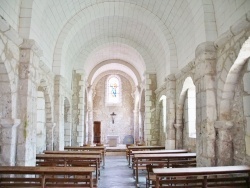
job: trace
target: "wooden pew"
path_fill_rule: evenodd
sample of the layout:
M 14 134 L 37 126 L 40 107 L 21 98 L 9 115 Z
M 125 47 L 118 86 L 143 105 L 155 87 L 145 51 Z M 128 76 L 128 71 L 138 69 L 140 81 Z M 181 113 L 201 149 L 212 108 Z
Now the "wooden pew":
M 164 163 L 164 166 L 168 168 L 171 167 L 172 167 L 172 163 L 174 164 L 180 162 L 188 164 L 189 162 L 193 164 L 195 162 L 196 165 L 196 153 L 172 153 L 170 154 L 136 154 L 134 155 L 134 159 L 133 174 L 135 174 L 136 181 L 136 185 L 139 186 L 138 183 L 138 171 L 141 169 L 146 169 L 146 165 L 149 164 L 155 164 Z
M 56 167 L 63 166 L 63 167 L 70 166 L 74 167 L 78 166 L 79 167 L 94 166 L 96 170 L 96 181 L 98 181 L 98 177 L 100 174 L 100 157 L 101 159 L 100 155 L 78 155 L 60 154 L 37 154 L 36 157 L 36 162 L 37 166 L 58 166 Z
M 71 188 L 76 187 L 88 187 L 93 188 L 93 181 L 92 174 L 95 170 L 95 167 L 86 167 L 85 168 L 79 167 L 42 167 L 20 166 L 0 166 L 0 187 L 7 188 L 5 187 L 14 188 L 23 188 L 30 187 L 34 188 L 34 187 L 38 188 L 65 187 Z M 84 178 L 78 178 L 77 176 L 86 177 Z
M 44 150 L 44 152 L 42 153 L 47 154 L 56 154 L 63 155 L 61 154 L 76 155 L 100 155 L 100 160 L 101 164 L 103 162 L 102 157 L 102 151 L 98 150 L 90 151 L 70 151 L 66 150 L 62 151 L 58 151 Z
M 98 150 L 102 151 L 103 169 L 104 167 L 105 169 L 105 161 L 106 151 L 106 147 L 104 146 L 86 146 L 76 147 L 72 146 L 68 146 L 63 148 L 66 150 L 73 151 L 98 151 Z
M 165 146 L 129 146 L 127 147 L 128 151 L 128 164 L 130 167 L 131 163 L 131 153 L 132 151 L 136 151 L 141 150 L 139 151 L 146 150 L 156 150 L 165 149 Z
M 203 188 L 212 187 L 220 188 L 218 187 L 229 188 L 237 188 L 241 187 L 248 188 L 250 187 L 250 166 L 219 166 L 215 167 L 205 167 L 183 168 L 171 168 L 167 169 L 161 168 L 157 168 L 153 169 L 153 173 L 156 175 L 156 179 L 155 188 L 167 188 L 190 187 L 199 187 Z
M 185 149 L 178 149 L 176 150 L 147 150 L 131 151 L 131 157 L 130 155 L 132 163 L 132 168 L 134 165 L 134 155 L 137 154 L 164 154 L 179 153 L 186 153 L 189 151 Z

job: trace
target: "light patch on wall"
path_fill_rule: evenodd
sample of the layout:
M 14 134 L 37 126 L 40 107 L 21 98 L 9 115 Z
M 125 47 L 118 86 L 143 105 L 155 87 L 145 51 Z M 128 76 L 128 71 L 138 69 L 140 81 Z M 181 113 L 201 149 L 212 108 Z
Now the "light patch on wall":
M 166 123 L 167 119 L 166 114 L 166 99 L 167 99 L 165 95 L 161 96 L 161 97 L 159 101 L 162 101 L 162 110 L 163 124 L 163 128 L 165 134 L 166 131 Z

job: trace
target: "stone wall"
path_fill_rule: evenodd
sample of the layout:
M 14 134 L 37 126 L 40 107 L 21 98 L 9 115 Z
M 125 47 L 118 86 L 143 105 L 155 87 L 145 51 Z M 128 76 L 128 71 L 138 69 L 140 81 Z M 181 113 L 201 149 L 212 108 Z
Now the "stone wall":
M 20 120 L 17 116 L 17 108 L 16 108 L 18 97 L 18 82 L 19 52 L 20 54 L 19 45 L 24 41 L 20 38 L 19 38 L 15 31 L 9 27 L 9 25 L 2 19 L 0 19 L 0 73 L 0 165 L 16 165 L 16 152 L 17 132 L 17 128 L 20 124 Z M 14 36 L 17 36 L 11 40 L 10 38 Z
M 121 79 L 122 89 L 122 104 L 117 106 L 105 106 L 105 92 L 106 82 L 108 75 L 101 78 L 94 89 L 93 102 L 93 121 L 101 121 L 101 143 L 107 143 L 107 138 L 106 140 L 107 135 L 118 135 L 120 139 L 120 143 L 123 143 L 123 140 L 126 135 L 134 135 L 134 118 L 133 116 L 134 104 L 132 96 L 132 87 L 129 81 L 123 76 L 119 75 Z M 116 115 L 113 125 L 110 114 L 115 111 Z
M 250 164 L 250 154 L 249 150 L 250 146 L 249 135 L 250 120 L 249 122 L 250 111 L 249 109 L 250 103 L 248 99 L 249 97 L 249 87 L 250 83 L 249 70 L 249 63 L 245 62 L 244 64 L 240 65 L 236 68 L 236 60 L 239 55 L 241 49 L 243 45 L 250 35 L 250 30 L 244 30 L 237 34 L 238 35 L 233 36 L 226 41 L 224 45 L 219 46 L 217 53 L 218 59 L 216 68 L 217 74 L 217 102 L 218 100 L 217 106 L 219 111 L 218 116 L 222 121 L 224 118 L 232 123 L 232 128 L 229 128 L 230 133 L 228 141 L 232 141 L 232 158 L 229 162 L 233 164 Z M 230 82 L 234 84 L 233 88 L 230 92 L 230 95 L 225 96 L 223 92 L 225 89 L 225 85 L 227 78 L 231 78 Z M 229 111 L 228 116 L 224 116 L 223 114 L 228 111 L 223 104 L 226 98 L 230 98 L 229 106 L 228 107 Z M 219 162 L 223 163 L 225 155 L 220 156 L 218 151 L 218 156 Z M 233 66 L 238 70 L 237 73 L 232 74 Z M 250 53 L 250 49 L 249 48 L 247 53 Z M 222 145 L 221 147 L 226 147 Z

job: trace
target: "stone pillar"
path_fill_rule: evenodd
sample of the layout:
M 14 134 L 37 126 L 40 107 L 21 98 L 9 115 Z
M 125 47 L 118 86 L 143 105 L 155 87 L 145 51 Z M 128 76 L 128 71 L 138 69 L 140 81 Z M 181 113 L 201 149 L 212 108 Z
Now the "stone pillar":
M 81 79 L 79 83 L 80 90 L 79 91 L 79 99 L 78 108 L 79 114 L 78 118 L 79 120 L 77 128 L 77 144 L 80 146 L 82 146 L 84 141 L 84 134 L 85 130 L 84 123 L 85 112 L 84 108 L 85 104 L 85 77 L 84 73 L 78 72 L 77 72 L 80 76 Z
M 17 126 L 20 125 L 20 119 L 0 119 L 0 125 L 2 128 L 1 143 L 3 144 L 1 147 L 1 151 L 0 156 L 1 154 L 0 162 L 0 166 L 15 166 L 16 161 L 16 152 L 17 134 Z
M 233 165 L 233 147 L 231 131 L 230 129 L 233 127 L 233 123 L 229 121 L 216 121 L 215 123 L 215 127 L 217 130 L 216 149 L 216 165 L 219 166 L 228 166 Z
M 33 40 L 24 40 L 24 41 L 20 48 L 20 62 L 19 67 L 18 100 L 17 104 L 18 112 L 18 116 L 21 120 L 21 124 L 18 128 L 17 149 L 17 166 L 24 165 L 26 166 L 31 165 L 35 165 L 36 157 L 36 133 L 37 113 L 36 115 L 37 109 L 37 95 L 36 76 L 36 72 L 40 59 L 41 52 Z
M 138 141 L 143 142 L 145 142 L 144 135 L 144 120 L 143 122 L 144 118 L 143 119 L 144 115 L 144 111 L 141 111 L 140 109 L 139 114 L 139 136 L 140 140 Z
M 165 148 L 168 149 L 175 149 L 176 147 L 176 146 L 175 139 L 176 141 L 175 132 L 174 124 L 175 122 L 175 109 L 176 103 L 175 103 L 176 85 L 176 79 L 174 74 L 170 74 L 166 79 L 166 87 L 167 105 L 167 120 L 166 135 Z
M 54 104 L 55 108 L 54 112 L 55 116 L 55 121 L 57 126 L 54 129 L 54 136 L 53 134 L 54 142 L 54 147 L 53 145 L 54 150 L 64 150 L 64 102 L 65 98 L 64 93 L 63 86 L 66 82 L 66 81 L 62 76 L 58 75 L 56 75 L 55 78 L 55 89 L 54 93 L 55 99 Z
M 176 130 L 176 149 L 183 149 L 183 124 L 174 124 L 174 126 Z
M 88 137 L 88 144 L 93 144 L 93 90 L 91 86 L 88 89 L 88 107 L 87 105 L 88 111 L 88 135 L 87 133 Z
M 91 109 L 92 110 L 88 110 L 88 144 L 93 144 L 93 110 Z
M 145 98 L 145 121 L 144 132 L 145 140 L 147 145 L 157 145 L 159 141 L 159 129 L 155 124 L 155 114 L 156 116 L 155 110 L 155 106 L 156 96 L 154 91 L 155 91 L 157 87 L 156 80 L 156 74 L 146 73 L 146 77 Z
M 139 132 L 139 112 L 136 110 L 133 111 L 134 117 L 134 141 L 140 141 Z
M 53 145 L 54 147 L 54 137 L 53 135 L 54 129 L 56 125 L 56 123 L 49 122 L 51 123 L 46 123 L 46 150 L 52 150 L 54 149 Z
M 84 111 L 85 95 L 85 79 L 84 72 L 81 70 L 77 70 L 74 72 L 73 81 L 73 91 L 74 95 L 72 97 L 72 115 L 73 119 L 72 128 L 72 145 L 75 146 L 82 146 L 84 142 L 85 144 L 84 136 L 85 130 L 84 123 L 85 109 Z
M 215 133 L 214 122 L 216 121 L 217 117 L 216 94 L 217 90 L 215 82 L 216 78 L 216 62 L 217 55 L 216 50 L 212 42 L 206 42 L 199 45 L 196 50 L 195 68 L 194 83 L 196 87 L 196 144 L 197 162 L 197 166 L 215 166 Z

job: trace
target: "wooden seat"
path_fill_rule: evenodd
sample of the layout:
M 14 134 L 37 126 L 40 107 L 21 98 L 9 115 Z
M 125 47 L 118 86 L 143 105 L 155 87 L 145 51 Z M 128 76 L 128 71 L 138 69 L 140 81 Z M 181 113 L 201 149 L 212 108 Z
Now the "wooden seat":
M 147 172 L 146 181 L 146 188 L 150 187 L 154 187 L 154 185 L 156 180 L 156 176 L 157 175 L 153 174 L 153 168 L 162 168 L 164 167 L 164 163 L 159 163 L 161 164 L 154 164 L 156 165 L 151 164 L 147 164 L 146 167 Z
M 92 146 L 89 144 L 85 144 L 82 146 L 87 147 Z
M 126 158 L 128 161 L 129 155 L 130 149 L 129 151 L 128 146 L 135 146 L 135 144 L 126 144 Z
M 104 144 L 100 143 L 96 143 L 96 146 L 104 146 Z

